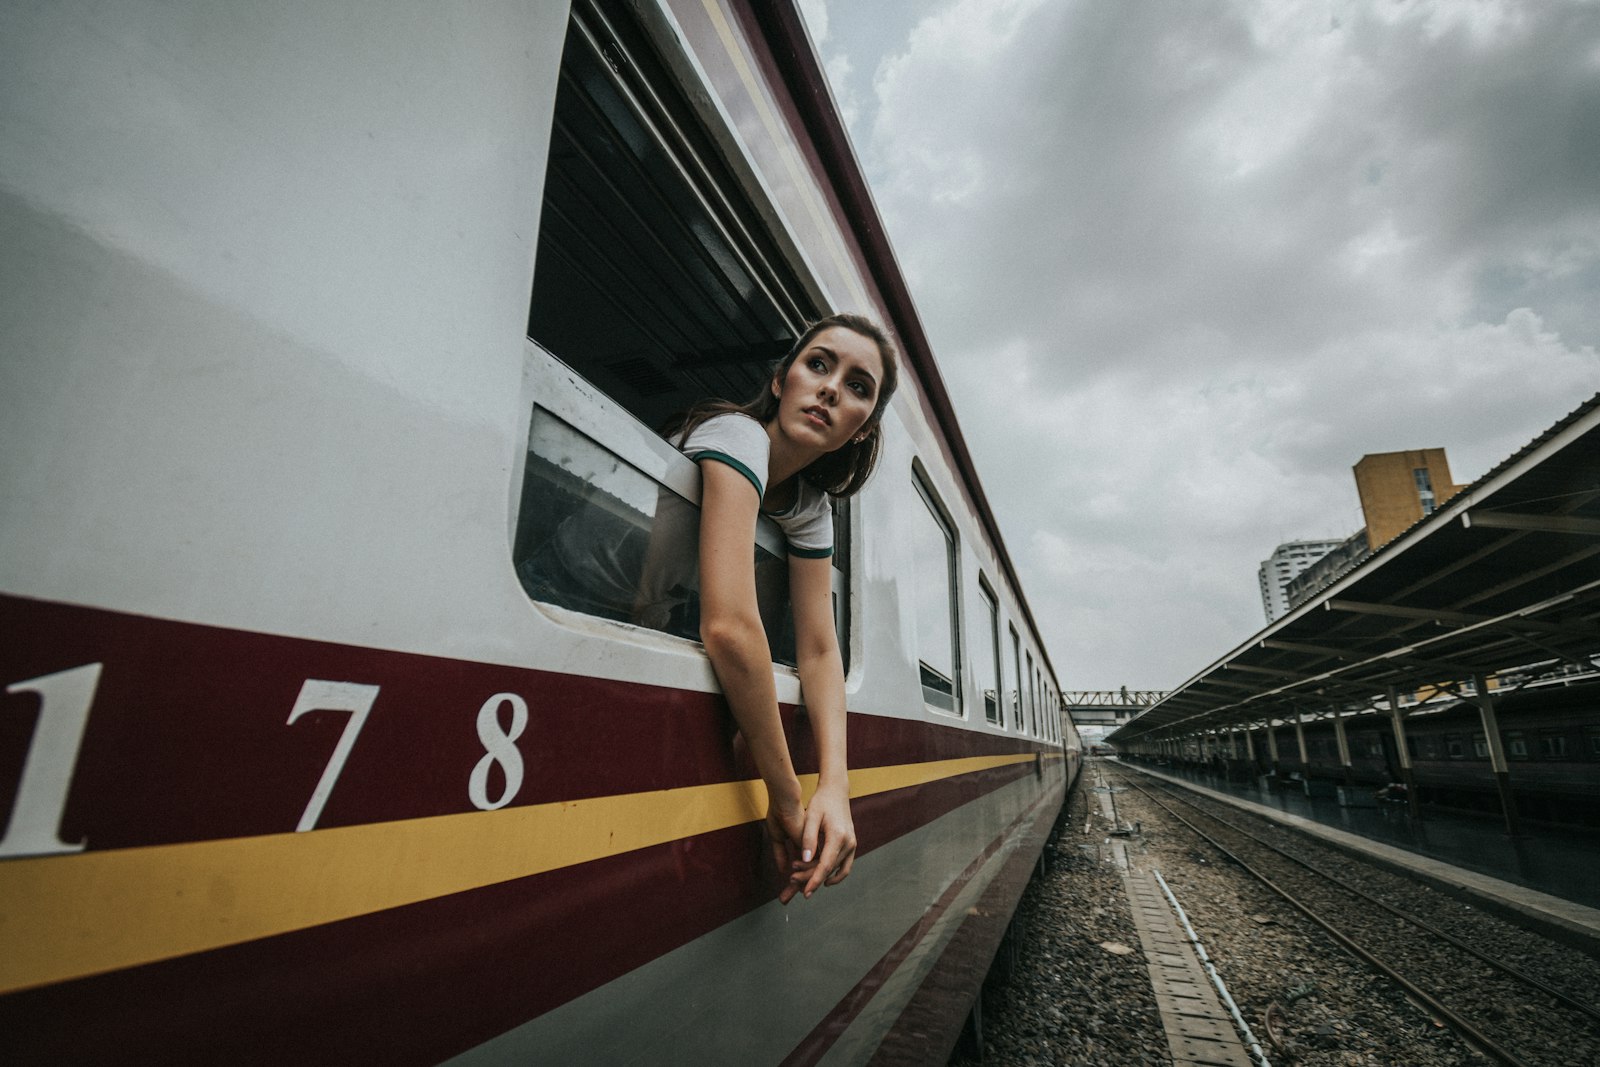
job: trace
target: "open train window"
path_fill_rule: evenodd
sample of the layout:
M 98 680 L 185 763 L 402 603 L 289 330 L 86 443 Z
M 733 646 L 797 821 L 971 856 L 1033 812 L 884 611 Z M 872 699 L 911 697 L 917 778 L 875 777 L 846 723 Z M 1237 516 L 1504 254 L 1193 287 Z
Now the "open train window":
M 561 64 L 527 334 L 652 428 L 705 396 L 747 400 L 766 382 L 770 368 L 817 313 L 711 138 L 622 4 L 579 1 L 575 6 Z
M 697 484 L 670 491 L 660 477 L 697 481 L 695 468 L 663 442 L 642 441 L 694 402 L 711 396 L 742 401 L 756 394 L 817 309 L 712 134 L 623 0 L 576 0 L 565 45 L 555 107 L 527 329 L 529 339 L 556 364 L 537 391 L 514 551 L 518 573 L 534 599 L 690 637 L 696 636 L 692 573 L 669 610 L 648 607 L 654 555 L 673 545 L 694 559 L 682 506 L 698 500 Z M 763 614 L 789 619 L 781 533 L 773 566 L 758 571 Z M 842 649 L 850 647 L 844 632 L 848 526 L 836 521 L 834 592 Z M 589 561 L 581 576 L 555 558 L 583 540 L 603 547 L 604 562 Z M 575 432 L 573 408 L 603 408 L 610 416 Z M 769 627 L 776 658 L 784 641 Z
M 918 469 L 913 471 L 913 481 L 923 507 L 912 507 L 910 552 L 914 570 L 913 594 L 920 676 L 925 702 L 938 710 L 961 714 L 959 592 L 957 542 L 954 527 L 935 494 Z

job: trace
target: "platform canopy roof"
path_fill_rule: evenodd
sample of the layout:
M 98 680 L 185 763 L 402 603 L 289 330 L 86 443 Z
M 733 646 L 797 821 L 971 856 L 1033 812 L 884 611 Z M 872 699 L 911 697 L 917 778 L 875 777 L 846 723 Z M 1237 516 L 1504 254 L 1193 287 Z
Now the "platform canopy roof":
M 1390 686 L 1405 694 L 1429 687 L 1448 690 L 1476 676 L 1573 664 L 1589 669 L 1600 646 L 1600 399 L 1600 393 L 1325 589 L 1195 675 L 1165 698 L 1106 737 L 1112 744 L 1126 745 L 1355 707 L 1387 706 Z

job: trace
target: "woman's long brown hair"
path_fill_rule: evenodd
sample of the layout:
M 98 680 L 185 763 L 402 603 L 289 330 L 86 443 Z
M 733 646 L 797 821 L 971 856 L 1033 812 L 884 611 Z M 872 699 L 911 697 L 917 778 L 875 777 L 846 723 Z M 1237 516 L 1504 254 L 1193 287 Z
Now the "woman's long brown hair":
M 837 313 L 811 323 L 779 363 L 755 397 L 742 404 L 720 399 L 700 401 L 663 428 L 663 435 L 684 441 L 706 420 L 719 414 L 738 413 L 750 416 L 765 425 L 779 413 L 779 399 L 770 388 L 772 379 L 783 379 L 795 361 L 821 332 L 832 327 L 843 327 L 875 342 L 884 368 L 873 410 L 858 441 L 854 438 L 841 447 L 818 458 L 799 472 L 799 476 L 833 497 L 849 497 L 862 488 L 874 470 L 881 448 L 881 418 L 897 385 L 898 363 L 896 351 L 886 332 L 874 321 L 852 313 Z

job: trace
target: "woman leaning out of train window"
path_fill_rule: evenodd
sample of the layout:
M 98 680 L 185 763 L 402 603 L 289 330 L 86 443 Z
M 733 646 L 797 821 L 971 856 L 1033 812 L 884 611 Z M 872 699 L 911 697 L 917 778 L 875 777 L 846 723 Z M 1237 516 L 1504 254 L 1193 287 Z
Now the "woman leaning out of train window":
M 671 439 L 702 471 L 702 507 L 699 543 L 700 635 L 748 749 L 768 789 L 767 828 L 776 865 L 787 880 L 779 899 L 786 904 L 799 892 L 809 898 L 820 886 L 837 884 L 850 874 L 857 843 L 849 806 L 843 669 L 833 618 L 831 591 L 832 519 L 829 497 L 849 497 L 865 484 L 879 453 L 882 414 L 897 382 L 895 349 L 881 328 L 863 317 L 840 313 L 813 323 L 779 364 L 767 388 L 747 404 L 707 401 L 690 410 Z M 778 710 L 769 643 L 759 610 L 751 548 L 758 511 L 774 519 L 788 539 L 788 571 L 800 682 L 819 757 L 819 783 L 808 804 L 804 802 Z

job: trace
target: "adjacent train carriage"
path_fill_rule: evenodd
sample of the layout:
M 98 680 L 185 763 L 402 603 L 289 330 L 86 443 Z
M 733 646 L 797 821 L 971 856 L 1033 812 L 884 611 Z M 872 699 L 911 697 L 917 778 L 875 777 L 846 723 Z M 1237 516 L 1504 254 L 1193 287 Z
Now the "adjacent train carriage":
M 1502 685 L 1495 695 L 1497 725 L 1509 768 L 1509 785 L 1520 816 L 1555 823 L 1600 826 L 1600 684 L 1591 672 L 1541 679 L 1526 686 Z M 1501 805 L 1480 712 L 1473 700 L 1434 696 L 1428 704 L 1411 706 L 1405 720 L 1406 749 L 1420 803 L 1497 814 Z M 1341 760 L 1337 735 L 1331 718 L 1308 718 L 1297 733 L 1293 723 L 1278 723 L 1274 728 L 1278 774 L 1306 784 L 1308 791 L 1333 793 L 1339 783 L 1353 786 L 1360 802 L 1366 803 L 1373 792 L 1405 780 L 1389 715 L 1370 709 L 1343 716 L 1348 769 Z M 1230 750 L 1226 734 L 1209 743 L 1210 758 L 1203 758 L 1198 740 L 1184 743 L 1184 760 L 1220 768 L 1233 778 L 1243 781 L 1274 770 L 1265 730 L 1257 726 L 1252 739 L 1254 758 L 1250 760 L 1240 732 Z M 1305 741 L 1304 760 L 1299 745 L 1301 735 Z
M 946 1055 L 1078 768 L 1079 741 L 1060 711 L 1059 687 L 796 10 L 747 0 L 232 5 L 136 0 L 110 7 L 67 0 L 0 14 L 0 532 L 0 1058 L 16 1063 L 930 1062 Z M 647 554 L 692 542 L 699 475 L 656 431 L 663 418 L 703 395 L 746 396 L 811 317 L 856 310 L 887 322 L 907 357 L 877 474 L 865 492 L 836 508 L 835 611 L 846 659 L 851 789 L 861 857 L 847 882 L 781 908 L 760 831 L 764 797 L 696 636 L 694 597 L 650 616 L 627 608 Z M 763 524 L 754 547 L 781 708 L 803 779 L 817 765 L 787 644 L 782 535 Z M 564 542 L 595 546 L 588 569 L 544 565 Z

